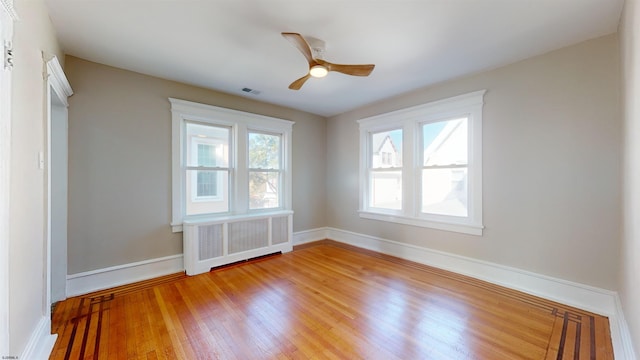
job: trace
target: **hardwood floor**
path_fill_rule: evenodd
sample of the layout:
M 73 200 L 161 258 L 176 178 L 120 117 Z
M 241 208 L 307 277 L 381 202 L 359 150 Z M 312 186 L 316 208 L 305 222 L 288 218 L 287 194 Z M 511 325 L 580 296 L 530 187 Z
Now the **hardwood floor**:
M 460 275 L 329 241 L 299 248 L 291 253 L 264 258 L 190 277 L 179 274 L 65 300 L 56 306 L 53 316 L 53 331 L 59 335 L 50 359 L 386 359 L 613 359 L 608 319 L 597 315 Z

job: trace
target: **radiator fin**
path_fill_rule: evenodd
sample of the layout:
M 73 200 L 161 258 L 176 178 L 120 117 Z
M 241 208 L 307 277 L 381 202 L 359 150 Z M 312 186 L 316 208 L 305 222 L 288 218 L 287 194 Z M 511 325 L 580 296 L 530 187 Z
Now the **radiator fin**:
M 288 241 L 288 217 L 285 216 L 281 217 L 276 217 L 272 218 L 272 244 L 279 244 L 284 243 Z
M 199 261 L 219 257 L 224 255 L 223 250 L 223 224 L 212 224 L 214 225 L 199 226 L 198 229 L 199 253 Z
M 228 235 L 229 241 L 228 245 L 229 249 L 229 254 L 260 248 L 268 246 L 268 219 L 257 219 L 259 220 L 254 220 L 230 223 L 228 226 Z

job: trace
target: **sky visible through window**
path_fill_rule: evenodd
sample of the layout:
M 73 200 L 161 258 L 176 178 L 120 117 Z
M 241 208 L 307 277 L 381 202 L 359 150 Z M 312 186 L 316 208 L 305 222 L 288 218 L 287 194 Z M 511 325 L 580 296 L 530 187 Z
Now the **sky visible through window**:
M 437 137 L 447 124 L 447 121 L 441 121 L 439 122 L 426 124 L 429 126 L 423 126 L 423 143 L 425 147 L 433 142 L 433 140 Z
M 431 123 L 427 126 L 423 126 L 423 138 L 424 144 L 429 144 L 437 137 L 439 133 L 443 130 L 447 123 L 446 121 L 440 121 L 442 122 Z M 396 144 L 402 144 L 402 131 L 391 131 L 388 133 L 395 146 Z M 400 151 L 402 150 L 398 149 Z

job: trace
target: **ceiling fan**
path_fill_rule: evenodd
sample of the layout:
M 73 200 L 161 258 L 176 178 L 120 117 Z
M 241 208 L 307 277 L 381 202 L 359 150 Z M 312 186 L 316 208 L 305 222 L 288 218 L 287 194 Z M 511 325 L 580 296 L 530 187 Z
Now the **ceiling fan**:
M 305 57 L 309 65 L 309 72 L 304 76 L 296 80 L 289 85 L 289 89 L 295 90 L 299 90 L 306 81 L 311 77 L 325 77 L 330 71 L 334 71 L 349 75 L 358 76 L 368 76 L 376 66 L 372 64 L 360 65 L 352 65 L 336 64 L 326 61 L 322 58 L 324 50 L 324 43 L 320 41 L 319 46 L 312 46 L 298 33 L 282 32 L 282 36 L 291 42 Z

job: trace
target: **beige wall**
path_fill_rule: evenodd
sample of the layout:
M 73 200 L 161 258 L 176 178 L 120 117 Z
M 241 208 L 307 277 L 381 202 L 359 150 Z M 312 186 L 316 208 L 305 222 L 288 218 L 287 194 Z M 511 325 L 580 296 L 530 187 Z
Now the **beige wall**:
M 619 52 L 617 35 L 609 35 L 507 66 L 409 93 L 331 118 L 327 125 L 327 160 L 328 226 L 484 260 L 607 289 L 616 289 L 620 228 L 620 156 L 621 128 L 619 98 Z M 487 89 L 483 118 L 483 183 L 484 236 L 480 237 L 363 219 L 358 217 L 358 142 L 357 119 L 481 89 Z
M 10 346 L 11 354 L 2 354 L 18 356 L 22 353 L 37 324 L 45 314 L 44 308 L 45 286 L 44 282 L 45 210 L 45 172 L 38 167 L 38 153 L 45 150 L 45 83 L 43 79 L 43 63 L 42 51 L 56 55 L 63 60 L 45 5 L 41 0 L 15 1 L 16 10 L 21 20 L 15 23 L 13 44 L 15 56 L 13 74 L 11 174 L 10 223 L 10 282 L 9 286 L 10 308 Z
M 65 69 L 76 95 L 70 98 L 69 221 L 69 274 L 181 253 L 181 235 L 170 232 L 170 120 L 168 96 L 294 120 L 294 231 L 330 226 L 481 259 L 604 288 L 619 289 L 634 343 L 640 344 L 640 278 L 640 184 L 640 106 L 637 101 L 640 84 L 638 34 L 639 7 L 636 0 L 627 0 L 621 33 L 623 82 L 624 124 L 620 121 L 618 38 L 613 34 L 508 66 L 414 92 L 328 119 L 243 98 L 119 70 L 68 56 Z M 357 119 L 483 88 L 488 90 L 484 116 L 484 199 L 485 235 L 478 237 L 358 219 L 358 168 Z M 13 97 L 10 238 L 10 355 L 20 355 L 44 313 L 45 173 L 38 168 L 38 153 L 45 150 L 45 118 L 42 50 L 63 59 L 42 0 L 15 1 L 21 20 L 16 23 L 14 41 Z M 621 201 L 620 183 L 624 183 L 624 201 Z M 623 234 L 619 225 L 621 214 L 624 219 Z M 620 159 L 624 154 L 624 172 Z
M 628 323 L 636 353 L 640 351 L 640 200 L 640 54 L 640 6 L 637 0 L 626 0 L 623 16 L 620 28 L 623 88 L 624 149 L 623 156 L 624 160 L 623 183 L 624 198 L 623 205 L 623 231 L 621 253 L 619 291 L 626 319 Z
M 325 119 L 302 112 L 263 103 L 242 97 L 221 93 L 101 65 L 72 57 L 67 57 L 65 71 L 74 90 L 69 109 L 69 274 L 182 253 L 182 233 L 172 233 L 169 225 L 171 217 L 171 119 L 169 97 L 224 107 L 296 121 L 293 130 L 293 187 L 294 231 L 317 228 L 325 225 Z

